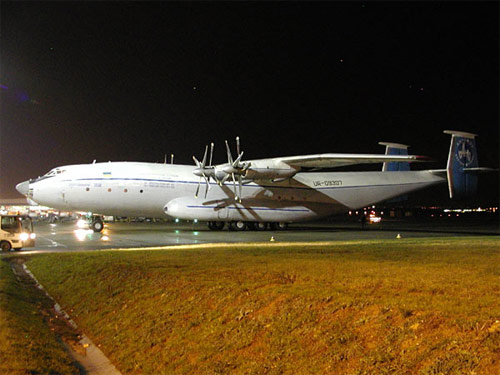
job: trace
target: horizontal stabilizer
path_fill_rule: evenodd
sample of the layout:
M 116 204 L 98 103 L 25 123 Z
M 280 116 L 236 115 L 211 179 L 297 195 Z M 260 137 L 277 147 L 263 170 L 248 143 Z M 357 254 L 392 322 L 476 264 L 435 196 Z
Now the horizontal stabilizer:
M 496 169 L 485 167 L 478 167 L 474 168 L 464 168 L 463 171 L 467 173 L 486 173 L 491 172 L 498 171 L 498 169 Z

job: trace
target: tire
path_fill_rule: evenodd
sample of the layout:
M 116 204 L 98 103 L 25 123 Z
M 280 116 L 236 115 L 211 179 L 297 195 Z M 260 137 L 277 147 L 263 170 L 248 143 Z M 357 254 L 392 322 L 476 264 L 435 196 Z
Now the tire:
M 214 226 L 216 230 L 223 230 L 224 226 L 225 226 L 225 222 L 221 221 L 223 222 L 214 222 Z
M 213 222 L 208 222 L 208 226 L 210 230 L 217 231 L 219 231 L 223 229 L 225 224 L 226 223 L 222 222 L 212 221 Z
M 276 223 L 271 223 L 271 229 L 274 230 L 286 230 L 288 227 L 288 223 L 284 222 L 274 222 Z
M 104 229 L 104 225 L 102 220 L 99 218 L 95 218 L 97 219 L 93 220 L 90 226 L 93 231 L 97 233 L 102 231 Z
M 260 231 L 266 231 L 264 230 L 268 229 L 268 223 L 264 222 L 256 222 L 255 225 L 255 230 Z
M 250 230 L 255 231 L 263 231 L 267 229 L 268 228 L 268 224 L 265 222 L 250 222 L 247 224 Z
M 6 241 L 2 241 L 1 243 L 0 241 L 0 248 L 2 252 L 6 252 L 10 251 L 12 247 L 10 243 L 11 242 Z
M 277 229 L 280 230 L 287 230 L 288 228 L 288 223 L 284 222 L 278 222 L 277 225 Z
M 245 222 L 241 221 L 236 221 L 234 222 L 230 222 L 229 227 L 230 230 L 235 231 L 242 231 L 246 230 L 247 226 L 247 225 Z

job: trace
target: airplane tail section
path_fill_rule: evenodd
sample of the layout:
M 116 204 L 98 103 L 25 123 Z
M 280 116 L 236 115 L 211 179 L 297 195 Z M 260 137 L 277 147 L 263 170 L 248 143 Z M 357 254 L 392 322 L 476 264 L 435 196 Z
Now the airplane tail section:
M 379 142 L 380 145 L 386 146 L 385 155 L 408 155 L 408 145 L 399 144 L 397 143 Z M 384 162 L 383 164 L 382 171 L 386 172 L 387 171 L 410 171 L 410 166 L 409 162 Z
M 476 147 L 475 134 L 457 131 L 445 130 L 444 133 L 452 136 L 446 171 L 450 196 L 450 198 L 465 198 L 474 194 L 477 189 L 477 173 L 484 169 L 478 167 L 478 159 Z

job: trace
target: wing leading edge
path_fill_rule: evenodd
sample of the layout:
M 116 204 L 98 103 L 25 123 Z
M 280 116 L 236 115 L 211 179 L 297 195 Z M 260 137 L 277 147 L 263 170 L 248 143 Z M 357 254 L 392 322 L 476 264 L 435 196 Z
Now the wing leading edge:
M 308 168 L 333 168 L 351 165 L 362 164 L 368 164 L 388 162 L 419 162 L 430 161 L 430 159 L 424 156 L 410 155 L 390 155 L 368 154 L 314 154 L 316 155 L 295 156 L 289 157 L 275 158 L 274 160 L 281 162 L 293 167 Z

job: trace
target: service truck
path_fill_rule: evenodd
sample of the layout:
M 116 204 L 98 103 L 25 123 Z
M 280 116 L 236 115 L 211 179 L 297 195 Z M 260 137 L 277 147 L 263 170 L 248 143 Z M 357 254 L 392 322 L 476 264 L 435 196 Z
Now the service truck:
M 1 251 L 19 250 L 26 247 L 33 247 L 35 243 L 36 234 L 34 233 L 32 220 L 28 216 L 12 215 L 2 215 L 0 218 L 0 247 Z

